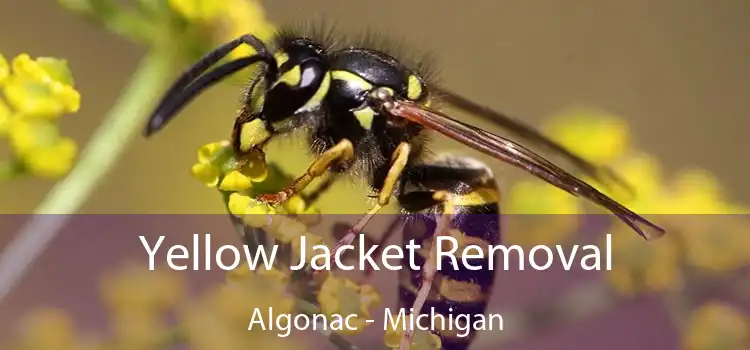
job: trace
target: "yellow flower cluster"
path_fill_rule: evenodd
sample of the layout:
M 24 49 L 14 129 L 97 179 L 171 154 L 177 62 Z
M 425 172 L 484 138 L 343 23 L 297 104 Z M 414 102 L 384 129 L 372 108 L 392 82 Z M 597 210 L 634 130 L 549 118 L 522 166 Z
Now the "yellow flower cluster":
M 252 220 L 252 215 L 257 214 L 262 215 L 275 212 L 277 208 L 270 208 L 252 199 L 257 192 L 254 187 L 263 183 L 267 180 L 276 180 L 268 178 L 269 170 L 263 151 L 257 150 L 245 155 L 241 159 L 237 159 L 228 141 L 207 143 L 198 149 L 198 161 L 191 168 L 191 173 L 194 177 L 208 186 L 217 188 L 221 191 L 229 193 L 227 206 L 230 212 L 238 216 L 245 216 L 247 220 Z M 313 214 L 317 212 L 314 208 L 308 208 L 304 200 L 299 196 L 293 196 L 282 205 L 284 211 L 290 214 Z M 252 227 L 260 227 L 263 223 L 254 223 Z M 291 241 L 284 239 L 285 242 Z
M 613 271 L 608 272 L 608 279 L 617 290 L 625 294 L 643 291 L 664 291 L 680 287 L 684 278 L 682 271 L 685 265 L 708 271 L 729 271 L 750 263 L 750 257 L 742 247 L 750 246 L 750 237 L 743 229 L 748 221 L 734 214 L 747 213 L 747 209 L 732 203 L 725 198 L 718 182 L 712 175 L 700 169 L 687 169 L 671 177 L 665 177 L 658 161 L 652 156 L 635 149 L 632 145 L 627 123 L 619 117 L 596 110 L 572 109 L 552 118 L 543 128 L 551 137 L 575 153 L 594 163 L 610 165 L 614 171 L 635 187 L 636 196 L 614 188 L 604 187 L 590 179 L 590 183 L 636 212 L 643 215 L 668 230 L 668 235 L 659 240 L 647 242 L 616 220 L 611 230 L 613 239 Z M 571 238 L 577 227 L 572 215 L 541 215 L 546 214 L 576 214 L 585 212 L 579 200 L 560 190 L 536 180 L 525 180 L 517 183 L 509 192 L 505 212 L 515 214 L 541 214 L 537 220 L 514 215 L 508 220 L 507 241 L 513 244 L 554 244 Z
M 296 260 L 302 256 L 301 238 L 305 237 L 307 241 L 304 254 L 309 259 L 318 253 L 311 250 L 313 246 L 325 244 L 323 237 L 309 232 L 302 215 L 293 216 L 281 214 L 305 214 L 316 213 L 313 208 L 309 208 L 301 197 L 295 196 L 286 201 L 281 208 L 272 207 L 255 200 L 254 186 L 262 185 L 264 181 L 269 180 L 268 169 L 263 153 L 258 150 L 237 160 L 228 142 L 215 142 L 202 146 L 198 152 L 198 161 L 191 169 L 192 175 L 210 187 L 215 187 L 228 194 L 226 204 L 229 212 L 241 218 L 249 226 L 262 229 L 273 237 L 277 244 L 289 245 Z M 357 330 L 342 330 L 341 333 L 350 334 L 361 332 L 367 326 L 366 319 L 370 318 L 370 310 L 380 303 L 380 297 L 371 285 L 359 285 L 347 279 L 341 278 L 329 273 L 319 273 L 315 279 L 319 286 L 317 297 L 321 312 L 330 317 L 335 314 L 358 315 L 354 323 Z M 229 274 L 230 279 L 252 275 L 247 269 L 240 269 Z M 284 284 L 288 284 L 289 276 L 274 269 L 273 276 Z M 255 274 L 269 274 L 265 270 Z M 259 283 L 262 287 L 268 283 Z
M 578 226 L 578 216 L 582 211 L 579 200 L 573 196 L 541 181 L 529 180 L 523 180 L 516 183 L 508 192 L 508 201 L 502 209 L 504 214 L 508 214 L 505 220 L 503 230 L 503 239 L 512 244 L 516 244 L 525 247 L 532 247 L 538 245 L 547 245 L 561 243 L 575 233 Z
M 613 259 L 617 265 L 609 272 L 611 281 L 621 292 L 630 293 L 633 285 L 650 286 L 649 290 L 656 291 L 676 288 L 680 286 L 683 267 L 687 266 L 707 272 L 725 272 L 735 270 L 750 263 L 750 257 L 744 248 L 750 245 L 750 237 L 747 233 L 747 218 L 737 215 L 744 210 L 726 200 L 716 179 L 705 171 L 693 170 L 684 171 L 677 175 L 671 183 L 664 183 L 658 163 L 649 156 L 639 154 L 624 160 L 618 169 L 637 185 L 638 197 L 623 202 L 637 212 L 651 214 L 649 218 L 668 229 L 667 235 L 658 240 L 647 242 L 625 230 L 623 225 L 616 222 L 613 235 Z M 630 280 L 638 277 L 640 281 Z
M 750 344 L 750 320 L 747 315 L 743 313 L 735 307 L 721 302 L 710 302 L 694 310 L 689 320 L 688 326 L 684 334 L 684 342 L 686 350 L 712 350 L 716 349 L 737 350 L 747 349 Z
M 336 314 L 341 315 L 356 315 L 356 318 L 349 324 L 356 328 L 356 330 L 347 330 L 342 332 L 348 334 L 355 334 L 363 331 L 367 325 L 366 320 L 371 319 L 370 309 L 380 304 L 381 300 L 376 290 L 371 285 L 358 285 L 350 280 L 333 276 L 329 276 L 322 285 L 318 295 L 318 301 L 321 307 L 321 311 L 329 317 Z
M 264 9 L 259 1 L 251 0 L 169 0 L 170 7 L 179 15 L 186 20 L 192 23 L 209 26 L 215 28 L 213 40 L 222 43 L 248 33 L 251 33 L 263 41 L 269 40 L 275 34 L 275 28 L 266 18 Z M 253 54 L 252 49 L 246 46 L 240 46 L 229 55 L 234 58 Z
M 515 183 L 508 192 L 506 205 L 503 209 L 505 213 L 510 215 L 504 237 L 508 243 L 526 246 L 562 243 L 574 236 L 578 227 L 578 215 L 584 213 L 584 208 L 581 200 L 551 185 L 536 179 L 524 179 Z M 629 145 L 629 134 L 626 123 L 614 116 L 597 111 L 574 109 L 563 113 L 550 119 L 543 127 L 546 134 L 585 159 L 598 163 L 607 163 L 621 156 Z
M 627 123 L 619 117 L 602 111 L 580 108 L 575 108 L 564 111 L 550 119 L 542 128 L 545 133 L 583 158 L 595 163 L 607 163 L 623 155 L 630 146 L 631 139 Z
M 0 85 L 4 98 L 0 98 L 0 136 L 7 139 L 13 151 L 13 158 L 5 161 L 0 177 L 8 178 L 24 174 L 29 174 L 44 178 L 57 178 L 66 174 L 74 163 L 77 152 L 77 146 L 73 139 L 60 134 L 57 122 L 62 115 L 77 112 L 80 107 L 80 94 L 74 89 L 72 76 L 64 60 L 46 57 L 32 58 L 27 54 L 19 54 L 10 63 L 0 54 Z
M 141 265 L 128 265 L 105 278 L 102 284 L 102 295 L 110 315 L 111 337 L 92 337 L 76 329 L 71 319 L 63 311 L 52 309 L 42 309 L 28 316 L 18 335 L 10 345 L 9 349 L 38 350 L 62 349 L 67 350 L 131 349 L 166 349 L 183 343 L 194 349 L 238 349 L 254 347 L 266 348 L 301 349 L 306 348 L 288 338 L 279 338 L 275 332 L 259 329 L 247 330 L 248 321 L 255 309 L 267 310 L 270 306 L 277 314 L 293 312 L 294 299 L 285 292 L 288 280 L 282 272 L 275 270 L 251 272 L 247 269 L 229 272 L 226 283 L 209 289 L 200 296 L 189 297 L 186 286 L 177 273 L 166 268 L 152 271 Z
M 101 285 L 102 298 L 109 311 L 113 337 L 112 341 L 126 348 L 150 348 L 162 345 L 169 332 L 169 327 L 165 319 L 165 315 L 179 305 L 185 300 L 183 285 L 177 274 L 167 268 L 150 271 L 146 266 L 138 265 L 125 265 L 103 279 Z
M 76 350 L 102 350 L 106 348 L 104 343 L 99 339 L 83 333 L 76 329 L 73 321 L 69 315 L 63 311 L 58 309 L 37 309 L 27 315 L 21 323 L 16 336 L 9 344 L 3 344 L 5 349 L 14 350 L 51 350 L 55 349 Z
M 263 154 L 259 152 L 254 153 L 250 155 L 242 162 L 238 162 L 235 158 L 228 141 L 215 142 L 204 145 L 198 149 L 198 162 L 191 167 L 191 173 L 199 180 L 203 182 L 210 187 L 218 187 L 219 190 L 232 192 L 239 191 L 244 191 L 250 189 L 253 183 L 262 182 L 267 176 L 267 168 Z
M 612 261 L 613 267 L 611 271 L 607 271 L 606 277 L 611 286 L 621 294 L 630 296 L 642 292 L 658 292 L 673 291 L 681 287 L 683 281 L 679 245 L 674 235 L 666 235 L 655 241 L 647 242 L 624 226 L 619 226 L 612 234 Z
M 272 308 L 274 315 L 293 313 L 294 303 L 293 297 L 287 293 L 288 277 L 279 270 L 260 270 L 253 272 L 245 268 L 240 268 L 227 274 L 227 283 L 208 292 L 199 303 L 187 306 L 184 310 L 183 326 L 186 340 L 192 349 L 238 349 L 250 347 L 304 349 L 302 345 L 289 338 L 279 338 L 274 331 L 265 331 L 259 326 L 248 331 L 248 321 L 255 310 L 262 310 L 265 322 L 273 322 L 267 319 L 268 309 Z M 264 324 L 266 330 L 270 329 L 271 324 Z

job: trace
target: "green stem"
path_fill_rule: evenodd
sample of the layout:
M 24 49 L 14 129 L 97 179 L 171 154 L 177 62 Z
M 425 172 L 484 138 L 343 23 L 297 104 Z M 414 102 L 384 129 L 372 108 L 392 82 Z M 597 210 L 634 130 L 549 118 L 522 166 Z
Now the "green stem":
M 146 116 L 171 73 L 172 56 L 167 52 L 157 50 L 149 53 L 141 62 L 129 84 L 90 140 L 75 166 L 66 178 L 56 184 L 39 206 L 35 209 L 34 216 L 18 233 L 14 241 L 10 243 L 0 255 L 0 300 L 5 297 L 25 271 L 43 251 L 68 220 L 68 215 L 44 215 L 48 214 L 73 214 L 78 210 L 112 169 L 130 141 L 140 130 Z

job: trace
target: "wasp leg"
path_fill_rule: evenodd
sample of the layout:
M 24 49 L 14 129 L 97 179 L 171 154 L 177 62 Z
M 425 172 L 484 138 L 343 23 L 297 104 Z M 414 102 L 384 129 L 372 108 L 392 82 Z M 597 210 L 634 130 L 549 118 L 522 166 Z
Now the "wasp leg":
M 383 185 L 378 194 L 377 203 L 361 218 L 358 221 L 341 240 L 339 240 L 332 254 L 345 245 L 351 244 L 359 233 L 363 231 L 364 228 L 374 215 L 378 213 L 382 208 L 388 204 L 393 196 L 393 192 L 397 183 L 407 164 L 411 150 L 411 146 L 407 143 L 401 143 L 395 150 L 389 170 L 387 174 Z
M 444 191 L 437 191 L 432 198 L 443 203 L 444 212 L 436 228 L 433 244 L 432 243 L 428 257 L 422 268 L 423 271 L 421 284 L 417 292 L 412 308 L 412 316 L 420 315 L 422 309 L 428 297 L 436 276 L 437 270 L 436 266 L 438 245 L 440 241 L 439 237 L 448 236 L 454 212 L 454 206 L 450 199 L 451 193 Z M 413 329 L 406 327 L 404 333 L 400 346 L 400 350 L 408 350 L 413 338 Z
M 340 174 L 336 173 L 329 173 L 320 185 L 307 195 L 303 195 L 303 199 L 304 199 L 307 206 L 313 206 L 319 198 L 323 195 L 338 181 Z
M 273 194 L 266 194 L 258 197 L 259 200 L 270 204 L 278 204 L 301 192 L 315 179 L 326 173 L 335 163 L 348 162 L 352 160 L 354 156 L 354 150 L 353 145 L 348 139 L 344 139 L 332 147 L 319 156 L 308 168 L 305 174 L 292 181 L 284 190 Z

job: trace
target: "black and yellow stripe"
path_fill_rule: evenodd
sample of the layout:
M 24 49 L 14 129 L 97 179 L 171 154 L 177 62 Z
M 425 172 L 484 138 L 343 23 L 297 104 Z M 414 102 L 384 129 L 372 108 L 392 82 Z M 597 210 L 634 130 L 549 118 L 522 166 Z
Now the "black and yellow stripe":
M 421 248 L 415 256 L 415 264 L 422 267 L 426 261 L 435 238 L 435 230 L 443 214 L 453 214 L 451 229 L 448 234 L 460 243 L 456 253 L 459 267 L 455 269 L 450 258 L 444 257 L 421 313 L 433 312 L 445 316 L 446 322 L 449 315 L 481 315 L 485 313 L 495 280 L 494 271 L 489 270 L 489 258 L 468 260 L 472 266 L 483 266 L 476 271 L 463 267 L 460 253 L 466 245 L 477 245 L 487 252 L 490 245 L 500 244 L 499 192 L 491 172 L 473 160 L 455 157 L 443 159 L 433 163 L 415 166 L 404 174 L 399 201 L 405 213 L 404 245 L 413 239 Z M 421 271 L 403 269 L 400 276 L 399 297 L 400 306 L 408 311 L 413 305 L 423 278 Z M 441 337 L 444 350 L 467 349 L 474 337 L 473 329 L 468 336 L 458 337 L 461 332 L 454 326 L 452 330 L 446 329 L 435 332 Z M 445 201 L 435 200 L 433 194 L 440 191 L 450 194 Z M 407 261 L 404 266 L 409 266 Z

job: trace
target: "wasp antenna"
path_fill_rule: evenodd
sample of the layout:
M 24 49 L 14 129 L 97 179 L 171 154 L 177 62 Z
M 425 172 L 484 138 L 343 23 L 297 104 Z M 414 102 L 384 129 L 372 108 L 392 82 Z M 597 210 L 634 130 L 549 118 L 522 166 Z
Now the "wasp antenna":
M 273 78 L 277 73 L 276 61 L 261 40 L 251 35 L 244 35 L 213 50 L 205 55 L 180 75 L 165 93 L 159 104 L 151 115 L 145 128 L 143 134 L 147 137 L 160 130 L 174 117 L 177 112 L 201 92 L 227 76 L 234 73 L 251 64 L 261 61 L 265 62 L 267 66 L 266 71 L 267 78 Z M 222 65 L 203 76 L 200 76 L 212 66 L 225 57 L 233 50 L 242 44 L 246 44 L 256 51 L 255 55 L 237 59 Z
M 160 129 L 184 107 L 206 89 L 230 75 L 254 63 L 261 61 L 263 58 L 257 55 L 237 59 L 217 67 L 208 73 L 201 76 L 178 93 L 174 94 L 172 98 L 163 102 L 149 120 L 144 132 L 145 136 L 149 136 Z

